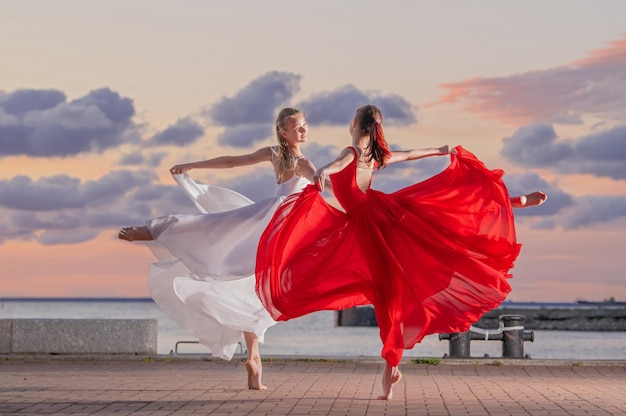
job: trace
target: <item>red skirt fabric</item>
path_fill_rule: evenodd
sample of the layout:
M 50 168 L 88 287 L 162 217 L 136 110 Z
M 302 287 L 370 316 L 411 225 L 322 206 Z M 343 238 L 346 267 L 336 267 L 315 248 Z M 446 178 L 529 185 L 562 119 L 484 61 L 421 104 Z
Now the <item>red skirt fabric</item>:
M 261 238 L 257 255 L 256 290 L 263 304 L 275 320 L 287 320 L 320 310 L 338 310 L 365 304 L 373 304 L 383 344 L 382 357 L 392 366 L 401 361 L 403 349 L 411 348 L 425 336 L 432 333 L 465 331 L 486 312 L 498 306 L 511 290 L 507 280 L 521 246 L 516 241 L 513 214 L 501 170 L 489 170 L 471 153 L 458 146 L 449 166 L 440 174 L 390 194 L 369 189 L 347 213 L 328 205 L 314 185 L 307 186 L 301 194 L 288 197 L 278 210 Z M 331 180 L 349 180 L 342 176 Z

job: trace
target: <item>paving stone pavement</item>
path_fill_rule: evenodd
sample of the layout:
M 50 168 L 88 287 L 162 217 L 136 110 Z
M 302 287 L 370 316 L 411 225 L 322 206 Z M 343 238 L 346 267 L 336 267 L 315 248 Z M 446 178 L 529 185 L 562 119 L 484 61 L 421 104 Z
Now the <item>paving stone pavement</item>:
M 0 357 L 0 415 L 143 415 L 148 416 L 183 415 L 319 415 L 453 415 L 487 415 L 494 416 L 517 415 L 570 415 L 579 416 L 626 415 L 626 361 L 595 362 L 516 360 L 444 360 L 403 361 L 400 367 L 404 377 L 394 390 L 394 398 L 390 401 L 375 400 L 381 389 L 382 360 L 358 358 L 325 359 L 271 358 L 264 362 L 264 381 L 269 387 L 264 391 L 247 390 L 244 361 L 237 358 L 230 362 L 214 359 L 158 357 L 148 358 L 94 357 L 90 358 Z

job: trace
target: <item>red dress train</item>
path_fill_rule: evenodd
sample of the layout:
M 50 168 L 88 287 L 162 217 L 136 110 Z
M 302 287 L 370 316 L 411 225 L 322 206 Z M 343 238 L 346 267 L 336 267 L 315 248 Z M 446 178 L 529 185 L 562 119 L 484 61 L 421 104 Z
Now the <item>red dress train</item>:
M 356 185 L 356 150 L 353 162 L 343 170 L 330 176 L 335 196 L 346 212 L 340 211 L 327 203 L 314 185 L 307 186 L 302 193 L 293 195 L 284 201 L 261 237 L 257 255 L 257 295 L 275 320 L 287 320 L 320 310 L 339 310 L 358 305 L 373 304 L 383 344 L 382 356 L 392 367 L 399 364 L 404 349 L 411 348 L 425 336 L 432 333 L 465 331 L 486 312 L 498 306 L 511 290 L 507 278 L 521 247 L 516 241 L 513 215 L 507 190 L 501 179 L 503 171 L 488 169 L 471 153 L 459 146 L 446 169 L 433 177 L 390 194 L 371 189 L 364 192 Z

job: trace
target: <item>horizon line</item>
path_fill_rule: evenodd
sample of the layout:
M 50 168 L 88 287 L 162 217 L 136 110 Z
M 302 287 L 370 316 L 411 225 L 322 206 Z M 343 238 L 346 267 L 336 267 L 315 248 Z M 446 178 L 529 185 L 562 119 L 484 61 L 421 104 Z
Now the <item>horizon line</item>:
M 5 301 L 150 301 L 154 302 L 153 297 L 114 297 L 110 296 L 106 297 L 76 296 L 64 297 L 48 297 L 26 296 L 22 296 L 18 297 L 0 297 L 0 302 Z M 536 301 L 532 300 L 520 301 L 505 300 L 501 304 L 539 303 L 563 304 L 588 303 L 590 302 L 595 303 L 608 303 L 611 301 L 603 300 L 593 301 L 578 299 L 579 300 L 567 301 Z M 618 303 L 623 303 L 620 301 L 612 301 Z
M 87 297 L 89 296 L 81 297 L 36 297 L 0 297 L 0 301 L 28 301 L 32 300 L 41 301 L 112 301 L 154 301 L 152 297 Z

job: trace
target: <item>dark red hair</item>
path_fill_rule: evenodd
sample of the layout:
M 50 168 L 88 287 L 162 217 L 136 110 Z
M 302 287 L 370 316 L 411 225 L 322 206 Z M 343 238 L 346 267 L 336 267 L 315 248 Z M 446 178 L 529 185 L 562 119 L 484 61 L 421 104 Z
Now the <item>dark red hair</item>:
M 370 140 L 367 155 L 370 161 L 375 160 L 378 169 L 384 168 L 388 159 L 392 156 L 385 138 L 382 126 L 383 117 L 379 108 L 373 105 L 366 105 L 357 109 L 356 113 L 357 127 L 361 134 L 369 134 Z

